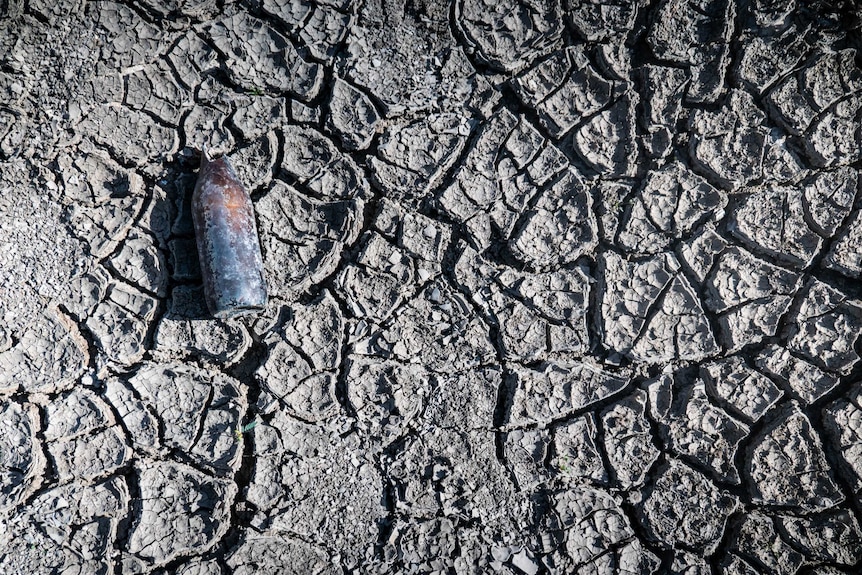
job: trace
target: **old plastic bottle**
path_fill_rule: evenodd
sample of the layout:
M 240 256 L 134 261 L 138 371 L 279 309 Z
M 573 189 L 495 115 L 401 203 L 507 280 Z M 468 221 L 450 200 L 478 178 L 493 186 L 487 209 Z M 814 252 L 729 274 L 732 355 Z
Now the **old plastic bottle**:
M 207 306 L 215 317 L 224 319 L 259 313 L 265 308 L 268 296 L 259 241 L 250 197 L 226 157 L 211 159 L 205 148 L 202 153 L 200 169 L 192 199 L 192 214 Z

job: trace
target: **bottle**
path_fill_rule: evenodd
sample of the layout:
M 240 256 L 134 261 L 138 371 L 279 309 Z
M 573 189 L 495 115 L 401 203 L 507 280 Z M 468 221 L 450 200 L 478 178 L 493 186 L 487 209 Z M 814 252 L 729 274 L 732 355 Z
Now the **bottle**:
M 211 160 L 204 146 L 200 168 L 192 199 L 192 215 L 207 307 L 216 318 L 224 319 L 256 314 L 264 309 L 268 299 L 262 259 L 251 199 L 226 157 Z

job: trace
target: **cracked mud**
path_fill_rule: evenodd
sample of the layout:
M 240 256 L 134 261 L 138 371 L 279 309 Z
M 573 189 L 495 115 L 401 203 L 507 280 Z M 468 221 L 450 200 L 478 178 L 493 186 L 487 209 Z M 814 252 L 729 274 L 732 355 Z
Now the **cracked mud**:
M 417 0 L 0 1 L 0 573 L 193 574 L 375 573 L 800 574 L 834 575 L 862 570 L 862 114 L 862 22 L 853 0 Z M 271 300 L 255 318 L 213 320 L 204 303 L 189 205 L 201 146 L 230 157 L 253 199 Z

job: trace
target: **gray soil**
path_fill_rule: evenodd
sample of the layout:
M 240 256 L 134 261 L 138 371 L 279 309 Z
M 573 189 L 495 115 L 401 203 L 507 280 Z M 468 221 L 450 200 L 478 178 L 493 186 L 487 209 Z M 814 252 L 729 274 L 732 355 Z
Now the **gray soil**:
M 77 0 L 0 0 L 0 574 L 343 574 L 347 573 L 809 574 L 859 573 L 862 568 L 862 177 L 862 39 L 858 3 L 822 0 L 246 0 L 133 0 L 125 4 Z M 270 295 L 269 307 L 257 318 L 212 320 L 204 304 L 189 205 L 200 147 L 228 155 L 253 197 Z

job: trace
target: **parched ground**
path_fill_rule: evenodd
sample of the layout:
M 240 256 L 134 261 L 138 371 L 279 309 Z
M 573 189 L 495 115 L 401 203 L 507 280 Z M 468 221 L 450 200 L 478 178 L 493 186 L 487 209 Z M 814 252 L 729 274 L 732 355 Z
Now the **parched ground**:
M 862 40 L 858 4 L 815 0 L 340 0 L 158 1 L 0 0 L 0 574 L 245 574 L 320 573 L 839 574 L 862 570 L 862 285 Z M 254 198 L 271 298 L 267 312 L 252 320 L 213 321 L 204 307 L 188 204 L 197 169 L 194 151 L 204 146 L 229 156 Z

